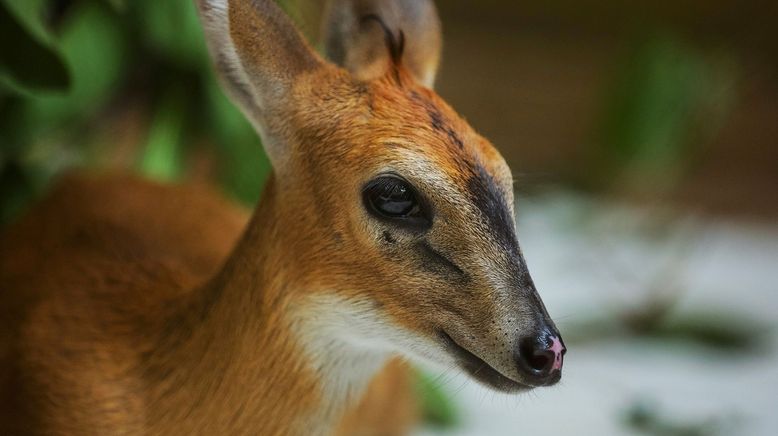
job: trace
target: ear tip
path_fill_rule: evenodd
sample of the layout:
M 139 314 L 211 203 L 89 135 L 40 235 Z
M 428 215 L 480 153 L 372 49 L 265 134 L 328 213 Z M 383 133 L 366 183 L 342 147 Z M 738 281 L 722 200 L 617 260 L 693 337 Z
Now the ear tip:
M 228 0 L 194 0 L 197 5 L 201 11 L 206 12 L 210 12 L 214 10 L 222 11 L 226 11 L 228 4 Z
M 402 29 L 398 29 L 397 36 L 389 27 L 382 17 L 375 13 L 370 13 L 363 15 L 360 19 L 360 25 L 364 25 L 375 22 L 379 25 L 384 34 L 384 40 L 391 59 L 395 66 L 399 66 L 402 60 L 405 44 L 405 36 Z
M 415 80 L 426 86 L 431 85 L 436 72 L 442 44 L 441 39 L 441 25 L 435 4 L 432 0 L 330 0 L 324 14 L 324 26 L 322 30 L 326 56 L 329 60 L 345 68 L 360 79 L 377 78 L 389 71 L 404 67 Z M 381 29 L 384 35 L 379 34 L 377 27 Z

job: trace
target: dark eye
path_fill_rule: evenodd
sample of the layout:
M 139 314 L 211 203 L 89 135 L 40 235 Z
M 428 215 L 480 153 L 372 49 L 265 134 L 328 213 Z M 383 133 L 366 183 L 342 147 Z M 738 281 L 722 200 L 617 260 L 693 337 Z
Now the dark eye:
M 397 176 L 388 175 L 376 178 L 367 184 L 363 191 L 363 199 L 366 207 L 373 215 L 386 220 L 399 221 L 414 225 L 422 225 L 428 221 L 419 197 L 415 189 L 406 181 Z

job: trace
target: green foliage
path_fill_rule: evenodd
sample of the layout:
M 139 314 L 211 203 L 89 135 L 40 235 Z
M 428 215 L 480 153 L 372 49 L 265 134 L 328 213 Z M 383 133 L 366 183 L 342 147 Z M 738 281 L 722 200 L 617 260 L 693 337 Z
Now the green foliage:
M 115 25 L 116 17 L 105 7 L 100 4 L 84 3 L 73 6 L 70 17 L 61 27 L 59 40 L 60 52 L 72 73 L 72 82 L 66 93 L 40 93 L 26 101 L 26 125 L 21 127 L 33 132 L 46 133 L 52 129 L 62 127 L 67 128 L 69 124 L 85 121 L 103 107 L 113 96 L 113 92 L 122 85 L 127 68 L 127 39 L 120 26 Z
M 4 0 L 0 5 L 0 40 L 3 46 L 0 55 L 0 88 L 21 92 L 25 90 L 46 90 L 61 91 L 68 89 L 70 78 L 69 71 L 56 49 L 52 47 L 51 39 L 47 31 L 41 26 L 37 17 L 43 14 L 42 0 Z
M 643 191 L 660 192 L 676 185 L 694 152 L 713 134 L 732 102 L 735 76 L 732 64 L 723 58 L 703 53 L 670 34 L 656 33 L 637 42 L 631 49 L 623 70 L 611 91 L 603 121 L 598 134 L 594 172 L 586 175 L 602 188 L 617 183 L 626 183 L 626 187 Z
M 459 422 L 459 412 L 447 393 L 445 392 L 436 378 L 425 372 L 418 370 L 416 373 L 416 384 L 418 396 L 420 399 L 424 422 L 435 427 L 446 428 L 450 428 L 456 426 Z
M 184 131 L 183 109 L 180 105 L 182 100 L 179 94 L 171 92 L 158 107 L 149 131 L 149 137 L 139 164 L 140 172 L 151 178 L 166 181 L 173 181 L 180 177 L 182 170 L 182 141 L 184 137 Z
M 188 164 L 193 153 L 204 153 L 218 162 L 215 176 L 232 196 L 249 204 L 258 199 L 264 177 L 271 170 L 258 137 L 251 126 L 222 93 L 212 73 L 194 3 L 190 0 L 0 0 L 0 184 L 0 223 L 9 221 L 30 200 L 41 193 L 55 174 L 75 165 L 91 165 L 98 162 L 96 148 L 111 149 L 95 143 L 106 140 L 96 134 L 113 113 L 121 113 L 125 105 L 141 105 L 149 117 L 131 126 L 143 141 L 134 146 L 135 159 L 124 164 L 152 177 L 165 180 L 185 179 L 191 173 Z
M 158 57 L 164 59 L 181 67 L 194 70 L 207 65 L 207 53 L 194 1 L 168 0 L 164 1 L 154 0 L 134 0 L 132 4 L 132 11 L 143 23 L 142 31 L 139 35 L 145 46 Z
M 669 312 L 657 316 L 645 317 L 641 314 L 632 313 L 619 313 L 610 318 L 599 318 L 579 321 L 575 328 L 569 329 L 565 337 L 567 343 L 571 344 L 622 339 L 641 339 L 667 344 L 681 344 L 687 349 L 703 350 L 710 353 L 733 358 L 747 358 L 769 349 L 769 335 L 775 328 L 774 324 L 751 317 L 746 314 L 721 308 L 714 310 L 677 314 Z
M 642 399 L 635 402 L 625 413 L 623 419 L 624 424 L 636 433 L 648 436 L 709 436 L 729 434 L 737 434 L 736 428 L 742 428 L 741 417 L 733 415 L 715 416 L 690 422 L 685 422 L 667 418 L 656 402 Z

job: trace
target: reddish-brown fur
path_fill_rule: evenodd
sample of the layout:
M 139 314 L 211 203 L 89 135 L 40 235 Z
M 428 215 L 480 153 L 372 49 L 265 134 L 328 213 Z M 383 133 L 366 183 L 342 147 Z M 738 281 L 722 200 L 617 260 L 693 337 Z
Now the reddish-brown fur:
M 242 307 L 220 307 L 212 320 L 200 319 L 208 304 L 205 288 L 209 279 L 218 272 L 247 222 L 247 212 L 226 201 L 216 192 L 206 186 L 164 186 L 129 176 L 107 174 L 70 176 L 61 181 L 56 189 L 20 221 L 6 230 L 0 242 L 0 333 L 0 434 L 244 434 L 262 430 L 262 434 L 290 434 L 282 414 L 311 407 L 321 399 L 309 388 L 316 383 L 282 376 L 295 359 L 283 358 L 283 365 L 256 363 L 273 359 L 262 355 L 285 347 L 260 347 L 250 355 L 238 351 L 239 345 L 225 341 L 216 351 L 208 349 L 219 329 L 195 328 L 194 323 L 245 328 L 239 320 L 227 320 Z M 404 365 L 394 361 L 369 389 L 376 401 L 365 401 L 342 423 L 343 434 L 401 434 L 414 419 L 413 399 Z M 287 385 L 268 387 L 252 383 L 272 368 L 282 374 L 274 381 L 287 381 Z M 253 426 L 227 419 L 238 415 L 241 407 L 259 412 Z M 213 396 L 207 400 L 182 402 L 189 407 L 159 416 L 171 403 L 187 397 Z M 215 387 L 213 376 L 196 377 L 204 364 L 225 370 Z M 272 427 L 262 412 L 279 414 Z M 266 399 L 251 394 L 265 392 Z M 289 395 L 273 395 L 290 389 Z M 284 405 L 283 398 L 296 402 Z
M 485 362 L 470 373 L 498 389 L 516 391 L 548 383 L 524 378 L 514 360 L 519 338 L 552 326 L 528 275 L 513 231 L 511 174 L 500 154 L 419 79 L 434 77 L 437 49 L 422 57 L 410 44 L 402 58 L 387 56 L 384 74 L 373 78 L 374 58 L 349 57 L 348 70 L 326 62 L 313 53 L 276 6 L 267 0 L 198 0 L 210 48 L 225 87 L 262 134 L 274 171 L 252 218 L 206 187 L 164 186 L 123 175 L 70 176 L 0 238 L 0 434 L 399 434 L 410 428 L 416 415 L 408 370 L 397 353 L 468 367 L 442 334 Z M 407 178 L 434 208 L 434 221 L 423 234 L 389 226 L 369 214 L 361 200 L 364 184 L 389 170 Z M 357 20 L 343 37 L 381 43 L 377 49 L 398 52 L 399 33 L 392 35 L 393 22 L 384 23 L 385 38 L 362 37 L 376 30 L 375 24 Z M 428 19 L 435 9 L 410 9 L 396 15 Z M 410 27 L 404 38 L 424 37 L 423 26 Z M 359 1 L 380 6 L 381 0 Z

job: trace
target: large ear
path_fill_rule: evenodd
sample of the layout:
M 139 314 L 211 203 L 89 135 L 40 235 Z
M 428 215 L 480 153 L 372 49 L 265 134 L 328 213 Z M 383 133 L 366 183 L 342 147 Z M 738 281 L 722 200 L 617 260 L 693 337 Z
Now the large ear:
M 403 66 L 419 83 L 432 88 L 439 63 L 442 42 L 440 21 L 433 0 L 331 0 L 325 13 L 323 32 L 326 55 L 333 62 L 347 69 L 357 78 L 363 80 L 373 79 L 385 74 L 399 54 Z
M 322 67 L 325 63 L 310 47 L 285 14 L 272 0 L 196 0 L 210 54 L 223 85 L 234 102 L 239 106 L 261 134 L 268 153 L 272 160 L 279 150 L 273 149 L 279 147 L 275 132 L 269 130 L 269 119 L 280 104 L 286 100 L 295 82 L 308 73 Z

